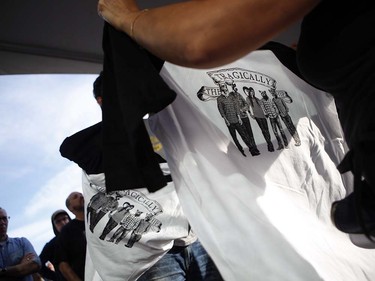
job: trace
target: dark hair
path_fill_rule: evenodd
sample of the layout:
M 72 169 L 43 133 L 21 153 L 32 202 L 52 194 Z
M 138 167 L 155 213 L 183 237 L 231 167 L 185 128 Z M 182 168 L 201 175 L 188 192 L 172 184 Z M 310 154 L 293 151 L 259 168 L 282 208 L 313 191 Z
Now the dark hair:
M 99 75 L 96 79 L 93 84 L 93 94 L 95 98 L 100 97 L 102 97 L 102 85 L 103 71 L 101 71 Z

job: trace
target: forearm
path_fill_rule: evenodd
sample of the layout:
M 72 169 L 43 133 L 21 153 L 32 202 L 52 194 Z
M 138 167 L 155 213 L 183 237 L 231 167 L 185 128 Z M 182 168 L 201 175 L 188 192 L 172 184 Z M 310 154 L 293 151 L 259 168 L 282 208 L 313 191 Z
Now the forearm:
M 44 267 L 43 265 L 40 271 L 41 275 L 45 278 L 53 280 L 55 277 L 56 279 L 56 275 L 55 271 L 52 271 L 51 269 L 44 265 Z
M 289 26 L 301 18 L 312 9 L 319 0 L 233 0 L 229 2 L 225 0 L 202 0 L 198 1 L 188 1 L 149 10 L 148 12 L 138 15 L 139 11 L 136 6 L 131 7 L 132 12 L 125 15 L 117 15 L 117 21 L 110 20 L 111 24 L 130 35 L 132 23 L 136 20 L 133 26 L 133 37 L 141 45 L 160 58 L 177 64 L 191 67 L 202 68 L 217 66 L 234 60 L 261 46 Z M 107 0 L 99 0 L 104 3 Z
M 82 281 L 73 270 L 70 265 L 66 262 L 60 262 L 59 267 L 60 272 L 63 274 L 64 278 L 68 281 Z
M 13 277 L 18 277 L 31 274 L 37 272 L 40 268 L 40 266 L 35 262 L 31 261 L 27 263 L 22 263 L 17 265 L 6 267 L 6 271 L 0 274 L 0 276 Z

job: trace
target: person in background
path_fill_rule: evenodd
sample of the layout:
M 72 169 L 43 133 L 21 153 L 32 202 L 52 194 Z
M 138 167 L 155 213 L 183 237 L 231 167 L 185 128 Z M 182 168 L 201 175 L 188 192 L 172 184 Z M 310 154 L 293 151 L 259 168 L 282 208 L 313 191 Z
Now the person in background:
M 76 217 L 73 219 L 64 226 L 57 238 L 56 244 L 55 261 L 64 278 L 68 281 L 73 281 L 84 280 L 86 252 L 86 238 L 85 233 L 84 210 L 84 198 L 81 192 L 71 192 L 66 200 L 66 206 Z
M 8 237 L 7 233 L 8 227 L 8 223 L 10 218 L 7 213 L 6 210 L 0 207 L 0 251 L 1 255 L 0 262 L 0 280 L 9 281 L 15 280 L 26 281 L 33 281 L 33 273 L 35 273 L 41 268 L 41 262 L 32 245 L 27 238 L 23 237 L 19 238 L 18 237 L 12 238 Z
M 332 219 L 337 228 L 346 233 L 355 234 L 375 235 L 375 166 L 374 162 L 375 122 L 372 113 L 375 109 L 374 87 L 375 47 L 375 33 L 368 33 L 368 27 L 375 24 L 375 2 L 368 0 L 350 1 L 330 0 L 272 0 L 266 2 L 262 0 L 234 0 L 229 3 L 225 0 L 185 1 L 151 9 L 140 9 L 135 0 L 98 0 L 98 14 L 115 28 L 126 33 L 143 47 L 161 59 L 180 65 L 195 68 L 209 68 L 232 62 L 259 48 L 289 27 L 302 21 L 297 47 L 297 58 L 298 68 L 304 79 L 315 87 L 333 95 L 338 109 L 340 120 L 349 151 L 338 168 L 341 173 L 352 172 L 354 179 L 353 188 L 348 187 L 349 196 L 332 204 Z M 238 19 L 229 25 L 223 19 L 231 17 Z
M 69 215 L 64 209 L 59 209 L 54 212 L 51 216 L 51 220 L 53 231 L 55 235 L 49 242 L 45 244 L 39 256 L 42 264 L 42 267 L 39 273 L 44 279 L 51 280 L 65 280 L 61 274 L 58 267 L 56 266 L 55 257 L 55 251 L 57 238 L 63 227 L 72 220 Z
M 186 217 L 182 217 L 183 226 L 178 224 L 178 228 L 185 228 L 186 236 L 174 239 L 172 248 L 162 256 L 158 257 L 157 262 L 151 265 L 150 262 L 155 258 L 152 253 L 139 253 L 129 257 L 130 263 L 124 262 L 120 268 L 111 268 L 113 276 L 129 276 L 129 271 L 134 279 L 136 271 L 144 272 L 137 280 L 141 281 L 158 280 L 170 281 L 181 280 L 208 281 L 219 281 L 223 280 L 217 268 L 211 258 L 201 244 L 187 222 Z M 149 213 L 143 220 L 139 217 L 143 212 L 137 209 L 143 206 L 138 204 L 126 202 L 114 208 L 107 209 L 109 198 L 121 201 L 122 195 L 131 190 L 123 190 L 108 194 L 100 187 L 98 192 L 90 198 L 85 197 L 88 204 L 87 212 L 91 215 L 101 208 L 105 209 L 105 215 L 92 221 L 87 219 L 89 232 L 87 238 L 88 246 L 93 245 L 97 248 L 100 240 L 109 244 L 101 250 L 112 249 L 111 257 L 101 264 L 94 264 L 96 270 L 101 274 L 103 266 L 108 268 L 108 264 L 119 264 L 118 252 L 111 248 L 111 243 L 118 245 L 118 249 L 123 248 L 120 255 L 125 256 L 130 252 L 126 248 L 132 248 L 152 227 L 157 234 L 162 224 Z M 92 176 L 96 178 L 102 173 L 102 144 L 100 140 L 102 136 L 102 130 L 99 123 L 83 130 L 65 139 L 60 148 L 60 152 L 62 156 L 74 162 L 81 167 L 86 177 Z M 102 72 L 93 83 L 93 95 L 100 108 L 103 102 L 102 91 Z M 99 231 L 91 225 L 93 221 L 96 226 L 99 220 L 107 220 L 103 230 Z M 161 238 L 153 238 L 161 241 L 168 240 L 175 235 L 164 230 Z M 166 165 L 165 160 L 159 155 L 155 154 L 162 164 Z M 97 183 L 90 182 L 90 188 L 97 187 Z M 147 247 L 141 244 L 140 248 L 144 251 Z M 98 202 L 93 209 L 92 201 Z M 143 268 L 145 261 L 147 261 L 147 268 Z M 126 244 L 124 236 L 129 236 Z M 170 175 L 165 175 L 171 182 Z M 181 231 L 175 230 L 177 234 Z M 83 190 L 85 195 L 85 186 Z

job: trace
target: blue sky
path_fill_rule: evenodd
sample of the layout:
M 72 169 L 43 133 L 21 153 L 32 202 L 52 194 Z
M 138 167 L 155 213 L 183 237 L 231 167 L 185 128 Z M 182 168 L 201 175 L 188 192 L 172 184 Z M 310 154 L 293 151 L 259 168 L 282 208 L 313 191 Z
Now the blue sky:
M 12 237 L 26 237 L 30 240 L 39 255 L 45 243 L 54 236 L 50 220 L 50 216 L 56 209 L 65 208 L 65 200 L 70 191 L 81 191 L 81 170 L 77 165 L 62 157 L 59 152 L 59 146 L 66 137 L 101 120 L 101 112 L 92 95 L 92 84 L 98 75 L 83 75 L 0 75 L 0 193 L 0 207 L 6 209 L 10 218 L 8 230 L 8 235 Z

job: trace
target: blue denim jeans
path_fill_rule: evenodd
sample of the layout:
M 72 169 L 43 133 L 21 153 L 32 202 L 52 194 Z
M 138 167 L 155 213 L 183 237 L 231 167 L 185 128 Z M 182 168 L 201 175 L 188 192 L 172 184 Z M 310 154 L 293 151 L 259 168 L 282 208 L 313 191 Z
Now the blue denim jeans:
M 160 260 L 143 274 L 137 281 L 217 281 L 224 281 L 212 260 L 199 241 L 197 241 L 186 247 L 174 247 Z

